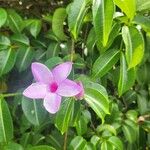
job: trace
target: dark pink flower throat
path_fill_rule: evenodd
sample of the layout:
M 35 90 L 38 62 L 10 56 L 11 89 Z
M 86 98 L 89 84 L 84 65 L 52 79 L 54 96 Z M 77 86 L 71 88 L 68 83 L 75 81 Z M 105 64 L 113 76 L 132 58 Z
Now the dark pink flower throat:
M 55 82 L 51 83 L 49 86 L 50 92 L 54 93 L 54 91 L 55 93 L 58 87 L 57 83 Z

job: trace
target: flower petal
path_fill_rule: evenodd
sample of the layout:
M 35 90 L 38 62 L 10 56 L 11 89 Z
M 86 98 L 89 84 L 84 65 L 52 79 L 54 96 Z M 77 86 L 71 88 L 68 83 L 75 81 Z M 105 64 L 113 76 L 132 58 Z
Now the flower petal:
M 55 67 L 52 71 L 54 77 L 56 82 L 59 83 L 66 79 L 70 73 L 72 68 L 72 62 L 66 62 L 64 63 L 63 63 Z
M 47 68 L 48 67 L 40 63 L 34 62 L 36 63 L 32 63 L 32 67 L 31 65 L 33 75 L 35 79 L 37 82 L 41 82 L 47 84 L 49 84 L 53 79 L 53 75 L 51 71 Z
M 59 85 L 57 90 L 56 93 L 62 96 L 69 97 L 75 96 L 76 95 L 80 93 L 82 89 L 81 88 L 77 83 L 68 79 L 65 80 Z
M 36 99 L 40 99 L 45 97 L 47 92 L 47 86 L 44 84 L 38 83 L 34 83 L 32 84 L 28 87 L 28 88 L 24 90 L 23 95 L 29 98 Z
M 84 88 L 82 82 L 77 82 L 77 83 L 81 88 L 81 92 L 75 96 L 77 99 L 82 100 L 84 96 Z
M 53 93 L 48 93 L 44 99 L 44 104 L 43 104 L 45 108 L 48 112 L 53 114 L 57 112 L 59 110 L 61 102 L 61 96 L 58 95 Z

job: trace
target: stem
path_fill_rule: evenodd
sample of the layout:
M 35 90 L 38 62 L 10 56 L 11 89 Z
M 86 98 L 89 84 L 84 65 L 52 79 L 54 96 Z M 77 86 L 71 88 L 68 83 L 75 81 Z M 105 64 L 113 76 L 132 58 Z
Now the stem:
M 19 95 L 21 95 L 21 93 L 8 93 L 6 94 L 1 94 L 2 97 L 13 97 Z
M 67 137 L 68 133 L 66 131 L 64 138 L 64 143 L 63 150 L 66 150 L 67 146 Z
M 74 40 L 72 38 L 71 49 L 71 59 L 70 57 L 71 61 L 72 63 L 73 61 L 73 56 L 75 53 L 74 44 Z

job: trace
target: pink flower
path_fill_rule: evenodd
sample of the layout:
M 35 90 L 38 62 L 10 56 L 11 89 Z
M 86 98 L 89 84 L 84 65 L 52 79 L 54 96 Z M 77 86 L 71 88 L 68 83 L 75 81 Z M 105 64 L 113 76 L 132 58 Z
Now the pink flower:
M 77 83 L 81 88 L 80 94 L 79 92 L 75 97 L 80 100 L 82 100 L 84 97 L 84 88 L 82 82 L 77 82 Z
M 24 90 L 23 95 L 29 98 L 34 99 L 44 99 L 44 103 L 43 104 L 46 110 L 51 113 L 53 114 L 57 112 L 59 110 L 61 102 L 62 96 L 66 97 L 70 97 L 75 96 L 81 92 L 82 88 L 75 82 L 71 80 L 67 79 L 67 78 L 71 71 L 72 67 L 72 63 L 70 62 L 66 62 L 61 64 L 57 66 L 51 71 L 44 65 L 40 63 L 34 62 L 36 63 L 32 63 L 31 70 L 32 68 L 32 73 L 36 82 L 36 83 L 31 84 L 28 88 Z

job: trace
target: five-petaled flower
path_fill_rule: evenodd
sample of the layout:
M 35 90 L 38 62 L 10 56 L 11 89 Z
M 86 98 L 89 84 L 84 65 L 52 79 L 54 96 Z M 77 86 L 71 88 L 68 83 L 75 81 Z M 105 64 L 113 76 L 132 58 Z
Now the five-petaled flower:
M 36 63 L 32 63 L 31 70 L 32 68 L 32 73 L 36 82 L 37 83 L 32 83 L 28 88 L 24 90 L 23 95 L 29 98 L 34 99 L 44 99 L 43 105 L 47 111 L 54 114 L 55 113 L 58 111 L 61 103 L 62 96 L 66 97 L 70 97 L 78 95 L 80 93 L 82 93 L 83 88 L 77 83 L 71 80 L 67 79 L 67 78 L 71 71 L 72 67 L 72 62 L 66 62 L 56 66 L 51 72 L 45 65 L 44 65 L 40 63 L 34 62 Z

